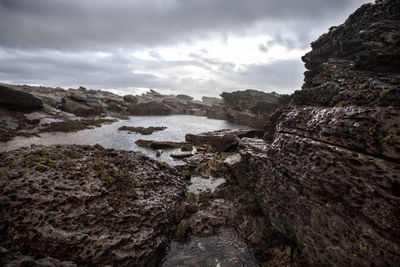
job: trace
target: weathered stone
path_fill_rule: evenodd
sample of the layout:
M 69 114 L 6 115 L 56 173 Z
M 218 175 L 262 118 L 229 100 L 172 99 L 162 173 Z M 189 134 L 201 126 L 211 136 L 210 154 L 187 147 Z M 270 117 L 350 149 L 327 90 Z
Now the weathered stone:
M 105 149 L 97 146 L 72 146 L 38 147 L 15 150 L 6 154 L 0 154 L 0 171 L 1 178 L 0 189 L 2 193 L 0 205 L 0 245 L 8 250 L 7 254 L 23 253 L 34 258 L 46 256 L 62 261 L 70 261 L 78 265 L 154 266 L 159 262 L 176 228 L 178 218 L 176 214 L 184 195 L 185 185 L 180 175 L 166 165 L 150 159 L 139 153 Z
M 299 246 L 310 265 L 367 266 L 395 266 L 400 260 L 400 219 L 398 215 L 400 208 L 399 191 L 400 179 L 399 110 L 400 104 L 399 81 L 399 41 L 398 28 L 400 24 L 400 0 L 387 0 L 361 6 L 342 26 L 335 27 L 312 44 L 313 49 L 303 59 L 306 63 L 305 83 L 302 90 L 295 93 L 291 104 L 273 114 L 268 121 L 264 137 L 268 142 L 243 137 L 239 142 L 241 161 L 237 164 L 227 166 L 227 180 L 253 192 L 264 213 L 276 229 Z M 288 254 L 285 248 L 282 253 Z
M 37 97 L 31 94 L 21 91 L 10 88 L 6 86 L 0 85 L 0 106 L 4 107 L 8 109 L 13 110 L 27 112 L 32 112 L 43 108 L 43 102 Z
M 62 107 L 64 111 L 69 112 L 78 116 L 86 117 L 91 116 L 100 115 L 102 110 L 101 104 L 95 101 L 90 101 L 84 97 L 75 95 L 69 95 L 71 96 L 64 97 L 62 100 Z
M 238 138 L 236 134 L 235 136 L 236 131 L 224 130 L 219 131 L 201 134 L 196 135 L 192 134 L 188 134 L 185 136 L 185 140 L 190 143 L 194 145 L 201 145 L 208 144 L 212 146 L 215 151 L 219 152 L 223 152 L 231 150 L 236 148 L 238 144 Z
M 256 137 L 261 138 L 263 133 L 262 131 L 252 130 L 239 130 L 235 129 L 233 130 L 223 130 L 205 133 L 199 134 L 187 134 L 185 137 L 186 141 L 196 146 L 210 145 L 216 152 L 226 152 L 235 149 L 237 146 L 239 139 L 245 137 L 250 137 L 254 138 Z

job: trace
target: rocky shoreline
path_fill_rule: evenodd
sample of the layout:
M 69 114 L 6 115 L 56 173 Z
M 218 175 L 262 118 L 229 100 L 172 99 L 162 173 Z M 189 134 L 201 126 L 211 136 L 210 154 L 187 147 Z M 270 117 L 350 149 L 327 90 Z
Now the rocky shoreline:
M 108 116 L 192 114 L 244 123 L 260 130 L 224 130 L 200 134 L 187 134 L 184 142 L 140 140 L 141 145 L 154 149 L 181 148 L 184 165 L 173 167 L 148 158 L 140 153 L 106 149 L 100 146 L 60 146 L 23 148 L 0 154 L 0 237 L 1 263 L 11 266 L 89 266 L 94 265 L 133 266 L 173 266 L 181 264 L 194 266 L 208 260 L 202 256 L 203 245 L 196 243 L 199 257 L 190 257 L 182 250 L 164 258 L 172 241 L 193 242 L 193 238 L 225 238 L 258 251 L 256 264 L 263 266 L 397 266 L 400 261 L 400 123 L 400 0 L 380 0 L 360 7 L 343 25 L 332 28 L 312 44 L 312 51 L 303 57 L 307 70 L 303 89 L 289 96 L 263 93 L 253 90 L 221 94 L 223 100 L 207 98 L 197 102 L 185 95 L 165 96 L 153 91 L 141 96 L 118 96 L 110 93 L 85 89 L 71 90 L 4 85 L 0 87 L 14 97 L 0 101 L 2 132 L 13 131 L 17 134 L 40 132 L 43 127 L 80 119 L 82 115 L 89 115 L 94 124 Z M 211 190 L 190 193 L 190 183 L 195 180 L 212 182 L 216 178 L 225 179 L 222 184 Z M 237 266 L 233 257 L 211 263 L 217 266 Z

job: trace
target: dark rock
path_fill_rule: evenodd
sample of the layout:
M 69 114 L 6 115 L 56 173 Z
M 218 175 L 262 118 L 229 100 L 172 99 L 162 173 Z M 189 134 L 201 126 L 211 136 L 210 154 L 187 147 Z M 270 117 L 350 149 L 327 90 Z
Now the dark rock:
M 138 98 L 132 95 L 125 95 L 124 97 L 123 95 L 123 100 L 128 103 L 134 104 L 138 103 Z
M 154 132 L 158 131 L 162 131 L 168 128 L 166 127 L 135 127 L 127 126 L 123 126 L 117 129 L 120 131 L 127 131 L 132 132 L 139 133 L 143 135 L 150 135 Z
M 180 148 L 182 149 L 180 150 L 185 151 L 192 151 L 193 150 L 193 146 L 189 144 L 186 144 Z
M 61 101 L 55 99 L 55 98 L 43 96 L 40 96 L 40 98 L 44 104 L 46 104 L 52 107 L 57 109 L 61 109 L 62 107 Z
M 250 89 L 243 91 L 237 91 L 230 93 L 223 92 L 221 96 L 226 104 L 227 104 L 234 109 L 240 111 L 246 110 L 250 110 L 254 109 L 258 102 L 262 101 L 262 103 L 276 104 L 279 100 L 279 96 L 275 94 L 271 93 L 267 93 L 260 91 Z
M 232 130 L 223 130 L 194 135 L 196 134 L 187 134 L 185 137 L 186 141 L 196 146 L 210 145 L 216 152 L 225 152 L 230 151 L 236 148 L 238 144 L 238 140 L 241 138 L 246 137 L 256 138 L 255 137 L 261 138 L 263 134 L 263 131 L 251 130 L 239 130 L 236 129 Z
M 173 158 L 180 159 L 182 159 L 187 158 L 193 156 L 193 154 L 189 152 L 185 152 L 187 153 L 174 153 L 169 155 Z
M 31 94 L 21 91 L 10 88 L 6 86 L 0 85 L 0 92 L 1 96 L 0 101 L 0 106 L 4 107 L 10 110 L 20 111 L 25 112 L 32 112 L 37 110 L 41 110 L 43 108 L 43 104 L 42 100 L 35 96 Z
M 158 157 L 160 157 L 163 153 L 163 151 L 161 150 L 157 150 L 156 155 Z
M 179 148 L 186 144 L 185 142 L 181 142 L 163 141 L 145 140 L 141 140 L 141 139 L 134 142 L 139 146 L 146 147 L 157 150 L 158 149 L 170 149 Z
M 201 145 L 207 144 L 211 146 L 217 152 L 224 152 L 232 150 L 237 147 L 239 138 L 236 136 L 237 131 L 233 130 L 223 130 L 219 131 L 201 134 L 196 135 L 192 134 L 188 134 L 185 136 L 185 140 L 190 143 L 196 146 Z
M 70 265 L 87 266 L 103 265 L 124 266 L 154 266 L 159 263 L 168 244 L 175 231 L 178 222 L 177 211 L 184 197 L 185 185 L 180 175 L 166 165 L 152 160 L 139 153 L 104 149 L 100 146 L 95 146 L 71 146 L 39 147 L 15 150 L 6 154 L 1 154 L 0 171 L 1 178 L 0 189 L 2 193 L 0 207 L 4 212 L 0 212 L 0 245 L 6 249 L 5 264 L 15 261 L 20 253 L 27 256 L 23 261 L 25 265 L 33 266 L 38 259 L 49 257 L 46 261 L 53 264 L 44 266 L 68 266 L 56 264 L 69 260 Z

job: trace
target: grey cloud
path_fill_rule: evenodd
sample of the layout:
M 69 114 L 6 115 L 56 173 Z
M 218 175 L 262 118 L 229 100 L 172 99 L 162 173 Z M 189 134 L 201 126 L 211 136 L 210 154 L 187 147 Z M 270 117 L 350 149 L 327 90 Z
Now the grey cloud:
M 262 65 L 251 64 L 243 67 L 238 71 L 234 62 L 224 62 L 216 58 L 209 58 L 207 50 L 193 51 L 190 60 L 180 61 L 165 61 L 157 51 L 157 47 L 168 45 L 172 47 L 178 44 L 214 39 L 225 40 L 232 36 L 242 37 L 268 34 L 273 39 L 259 44 L 259 51 L 267 51 L 269 47 L 278 44 L 291 49 L 308 47 L 311 42 L 333 25 L 344 22 L 345 18 L 366 0 L 279 0 L 215 0 L 211 1 L 199 0 L 137 0 L 133 1 L 115 0 L 0 0 L 0 82 L 41 84 L 51 86 L 76 87 L 80 85 L 96 89 L 118 88 L 123 92 L 133 87 L 155 88 L 163 92 L 185 93 L 200 97 L 204 95 L 218 95 L 222 92 L 250 88 L 288 92 L 301 86 L 304 68 L 300 60 L 278 61 Z M 158 72 L 172 68 L 179 68 L 194 66 L 213 72 L 214 76 L 202 80 L 188 77 L 181 79 L 176 74 L 170 77 L 158 76 Z M 145 60 L 131 56 L 130 52 L 143 48 L 153 60 Z M 107 52 L 113 55 L 106 57 L 96 57 L 98 51 Z
M 244 32 L 253 25 L 260 22 L 267 22 L 272 28 L 276 25 L 287 25 L 279 30 L 305 33 L 310 24 L 317 26 L 325 21 L 331 21 L 343 14 L 348 15 L 350 9 L 366 0 L 304 0 L 300 1 L 284 0 L 277 1 L 255 0 L 248 1 L 236 0 L 215 0 L 211 1 L 197 0 L 145 0 L 131 1 L 115 0 L 111 1 L 105 0 L 34 0 L 0 0 L 0 45 L 10 47 L 32 47 L 60 49 L 107 49 L 118 47 L 152 46 L 161 44 L 183 42 L 216 35 L 220 37 L 229 33 Z

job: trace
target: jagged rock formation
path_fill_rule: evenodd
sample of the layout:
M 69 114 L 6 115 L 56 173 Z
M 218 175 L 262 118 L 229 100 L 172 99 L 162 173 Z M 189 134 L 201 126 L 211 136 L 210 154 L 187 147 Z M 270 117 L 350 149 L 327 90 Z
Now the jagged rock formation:
M 111 150 L 97 146 L 69 146 L 37 147 L 15 150 L 6 154 L 0 153 L 0 190 L 1 194 L 0 209 L 0 249 L 2 264 L 10 263 L 19 266 L 63 266 L 92 266 L 96 265 L 141 266 L 153 266 L 159 263 L 174 231 L 178 220 L 178 207 L 184 198 L 185 186 L 182 179 L 172 168 L 152 160 L 139 153 Z
M 276 110 L 279 106 L 283 105 L 282 100 L 287 98 L 286 97 L 273 93 L 265 93 L 260 91 L 248 89 L 244 91 L 237 91 L 230 93 L 225 92 L 221 94 L 224 103 L 217 105 L 213 105 L 212 108 L 207 111 L 207 117 L 226 120 L 259 129 L 262 129 L 269 115 Z
M 270 120 L 265 141 L 245 138 L 238 143 L 242 160 L 239 167 L 233 168 L 229 179 L 254 192 L 264 213 L 278 231 L 297 243 L 309 263 L 313 265 L 367 266 L 396 266 L 400 260 L 400 163 L 400 95 L 399 91 L 400 71 L 399 63 L 400 53 L 400 0 L 388 0 L 364 5 L 352 15 L 343 25 L 333 28 L 312 44 L 313 50 L 303 58 L 307 68 L 303 90 L 295 92 L 291 105 L 281 110 Z

